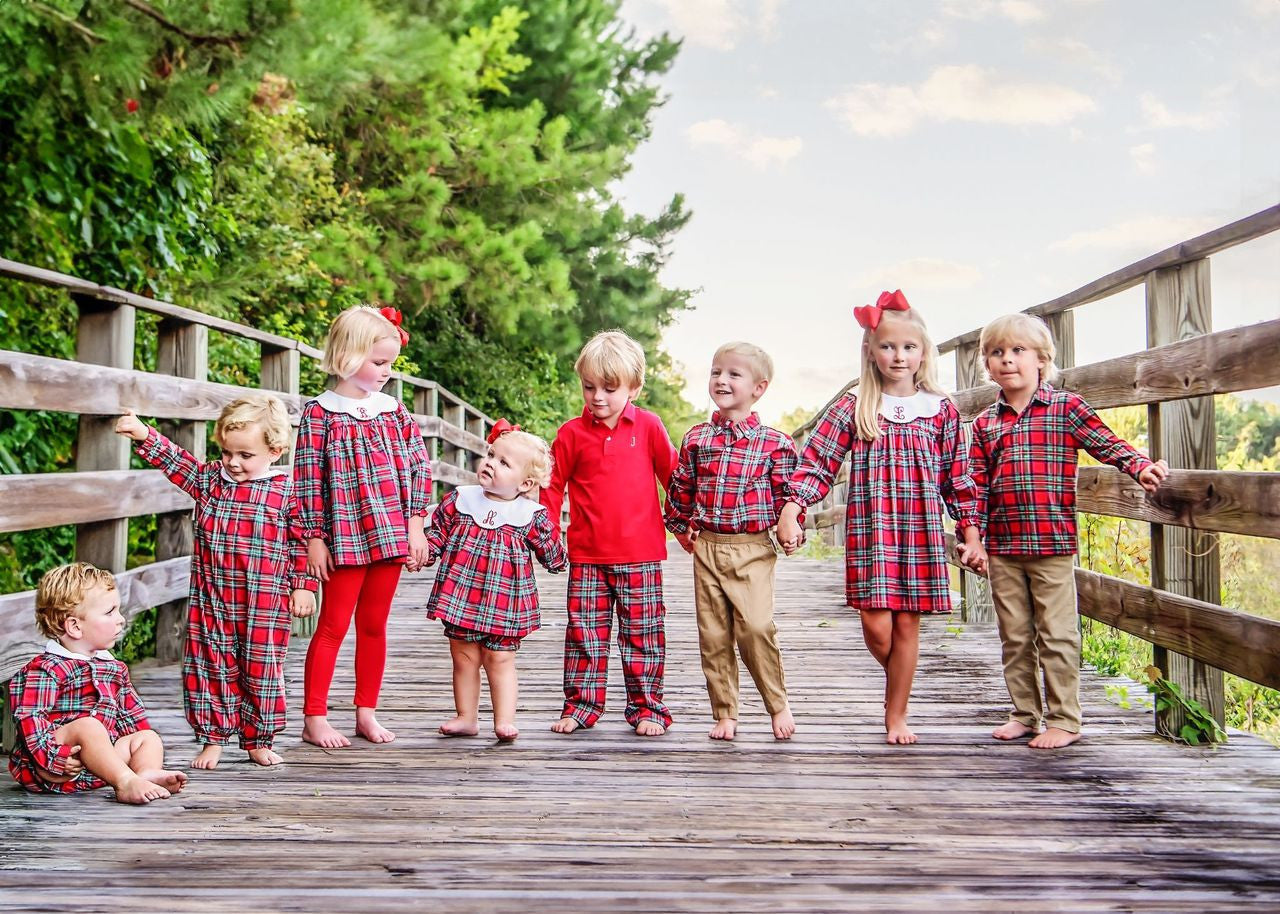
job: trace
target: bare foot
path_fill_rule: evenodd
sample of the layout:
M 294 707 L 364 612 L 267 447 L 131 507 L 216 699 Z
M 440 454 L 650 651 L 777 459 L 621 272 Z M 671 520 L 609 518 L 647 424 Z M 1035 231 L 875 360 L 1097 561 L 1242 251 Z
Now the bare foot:
M 439 725 L 438 732 L 446 736 L 475 736 L 478 732 L 478 722 L 474 719 L 468 719 L 461 716 L 456 716 Z
M 1021 723 L 1015 720 L 1009 720 L 1004 724 L 996 728 L 992 731 L 992 735 L 995 739 L 1007 741 L 1019 739 L 1031 734 L 1034 732 L 1032 728 Z
M 551 726 L 551 730 L 558 733 L 567 734 L 574 732 L 581 726 L 577 720 L 570 716 L 564 716 L 557 721 Z
M 138 776 L 167 790 L 171 793 L 180 792 L 187 785 L 188 777 L 184 772 L 164 769 L 146 769 L 137 772 Z
M 637 723 L 635 727 L 636 734 L 640 736 L 653 737 L 665 735 L 666 728 L 657 721 L 651 718 L 647 718 Z
M 284 759 L 269 747 L 260 747 L 247 750 L 247 753 L 252 761 L 259 765 L 266 767 L 274 766 L 283 763 Z
M 886 718 L 886 743 L 892 745 L 909 745 L 917 742 L 917 736 L 906 724 L 905 719 L 891 721 Z
M 1053 749 L 1067 747 L 1080 739 L 1080 733 L 1075 733 L 1056 727 L 1048 727 L 1045 731 L 1034 738 L 1028 744 L 1031 748 L 1040 749 Z
M 341 748 L 350 746 L 350 741 L 347 737 L 336 730 L 327 720 L 327 716 L 321 715 L 317 716 L 305 716 L 304 721 L 304 726 L 301 736 L 304 741 L 324 748 Z
M 773 733 L 776 740 L 789 740 L 795 733 L 796 725 L 788 704 L 779 712 L 771 716 Z
M 191 768 L 210 770 L 215 769 L 218 765 L 221 757 L 222 747 L 217 744 L 208 743 L 204 745 L 201 750 L 191 763 Z
M 372 743 L 379 744 L 389 743 L 395 740 L 395 734 L 380 725 L 376 718 L 373 708 L 362 708 L 358 707 L 356 713 L 356 734 Z
M 519 734 L 518 728 L 512 723 L 499 723 L 495 722 L 494 729 L 495 735 L 500 742 L 511 742 L 518 738 Z
M 169 790 L 144 778 L 137 774 L 133 774 L 114 789 L 117 802 L 139 805 L 145 804 L 158 799 L 168 798 L 170 794 Z
M 710 739 L 715 740 L 720 740 L 731 741 L 736 737 L 737 720 L 732 718 L 726 718 L 718 720 L 708 734 Z

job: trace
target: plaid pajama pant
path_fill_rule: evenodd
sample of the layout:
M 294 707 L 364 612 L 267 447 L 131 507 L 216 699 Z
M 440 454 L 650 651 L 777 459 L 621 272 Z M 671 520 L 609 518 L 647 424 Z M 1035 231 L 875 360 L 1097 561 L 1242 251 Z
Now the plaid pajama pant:
M 568 622 L 565 638 L 564 677 L 565 704 L 561 716 L 574 718 L 583 728 L 594 725 L 603 712 L 606 699 L 609 646 L 615 605 L 618 618 L 618 641 L 627 695 L 625 718 L 633 727 L 649 718 L 668 728 L 673 720 L 662 699 L 665 658 L 665 607 L 662 601 L 662 572 L 660 562 L 605 565 L 572 563 L 568 585 Z

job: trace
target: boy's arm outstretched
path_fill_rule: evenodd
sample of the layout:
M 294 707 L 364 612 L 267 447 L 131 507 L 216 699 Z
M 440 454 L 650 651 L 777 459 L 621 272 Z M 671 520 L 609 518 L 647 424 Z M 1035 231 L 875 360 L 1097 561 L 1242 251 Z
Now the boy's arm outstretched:
M 163 472 L 168 479 L 193 498 L 199 499 L 206 491 L 205 466 L 196 457 L 154 429 L 141 422 L 132 411 L 127 411 L 116 422 L 115 433 L 133 439 L 136 453 L 147 463 Z
M 1113 466 L 1133 478 L 1148 491 L 1154 492 L 1168 475 L 1169 468 L 1164 460 L 1152 461 L 1116 435 L 1087 403 L 1081 398 L 1073 396 L 1068 413 L 1071 429 L 1076 444 L 1100 462 Z

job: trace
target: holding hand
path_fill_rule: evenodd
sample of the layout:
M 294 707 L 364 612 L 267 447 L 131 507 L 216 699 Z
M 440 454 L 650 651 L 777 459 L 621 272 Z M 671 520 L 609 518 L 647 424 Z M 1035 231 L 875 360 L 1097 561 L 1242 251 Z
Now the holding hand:
M 314 614 L 316 607 L 316 601 L 315 594 L 308 590 L 299 588 L 292 591 L 289 600 L 289 610 L 292 617 L 299 618 L 307 618 Z
M 683 533 L 672 533 L 686 553 L 694 553 L 694 545 L 698 537 L 698 530 L 691 528 Z
M 797 521 L 801 509 L 799 504 L 792 502 L 787 502 L 781 510 L 776 530 L 776 535 L 779 543 L 788 557 L 800 548 L 804 541 L 803 531 Z
M 118 419 L 114 429 L 115 433 L 132 439 L 136 441 L 144 441 L 148 436 L 149 428 L 137 418 L 133 411 L 127 409 L 124 414 Z
M 71 755 L 65 760 L 63 772 L 68 777 L 73 778 L 81 774 L 84 769 L 83 763 L 80 757 L 81 745 L 74 745 L 71 750 Z
M 410 571 L 414 571 L 427 567 L 432 563 L 429 546 L 422 524 L 422 518 L 417 518 L 418 523 L 410 522 L 408 532 L 408 541 L 409 553 L 406 564 Z
M 1154 493 L 1168 476 L 1169 468 L 1165 460 L 1160 459 L 1144 469 L 1138 476 L 1138 482 L 1146 491 Z
M 968 526 L 963 531 L 964 541 L 957 546 L 957 551 L 961 564 L 982 575 L 986 575 L 988 568 L 988 557 L 984 547 L 981 542 L 979 531 L 976 527 Z
M 329 576 L 334 568 L 330 551 L 325 540 L 318 538 L 313 538 L 308 541 L 308 553 L 307 572 L 325 582 L 329 581 Z

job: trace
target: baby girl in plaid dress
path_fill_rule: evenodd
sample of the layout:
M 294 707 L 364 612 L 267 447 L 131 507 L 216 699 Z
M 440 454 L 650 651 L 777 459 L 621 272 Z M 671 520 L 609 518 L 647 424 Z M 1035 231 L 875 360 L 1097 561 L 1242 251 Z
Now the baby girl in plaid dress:
M 489 437 L 489 450 L 478 469 L 479 485 L 461 486 L 448 494 L 434 513 L 428 533 L 429 564 L 441 560 L 427 606 L 427 617 L 441 620 L 451 647 L 456 715 L 438 728 L 447 736 L 477 735 L 481 666 L 485 671 L 491 692 L 495 735 L 503 742 L 518 738 L 515 717 L 517 694 L 515 655 L 523 638 L 541 626 L 538 596 L 531 553 L 552 573 L 566 570 L 568 563 L 556 521 L 534 498 L 551 477 L 550 449 L 545 441 L 499 419 Z
M 958 410 L 937 385 L 937 354 L 922 319 L 899 291 L 881 295 L 876 305 L 855 308 L 855 316 L 863 330 L 861 375 L 855 392 L 846 392 L 827 408 L 807 442 L 778 523 L 778 537 L 788 555 L 798 547 L 802 535 L 796 520 L 802 507 L 823 499 L 847 454 L 850 458 L 846 520 L 846 596 L 848 605 L 858 610 L 866 645 L 886 672 L 885 709 L 886 741 L 891 744 L 912 744 L 918 739 L 907 723 L 908 703 L 918 657 L 920 614 L 951 611 L 942 508 L 944 503 L 966 541 L 961 552 L 980 548 L 974 485 L 966 471 L 966 454 Z

